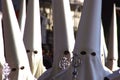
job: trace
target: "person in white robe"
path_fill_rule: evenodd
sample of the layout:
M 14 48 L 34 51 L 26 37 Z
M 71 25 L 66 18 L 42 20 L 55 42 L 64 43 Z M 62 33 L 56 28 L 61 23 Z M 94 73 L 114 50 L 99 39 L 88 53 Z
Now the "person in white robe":
M 0 12 L 0 46 L 1 44 L 0 51 L 0 80 L 3 80 L 4 76 L 3 72 L 4 66 L 6 62 L 4 52 L 4 47 L 3 36 L 2 23 L 2 15 L 3 17 L 2 12 Z
M 11 71 L 9 75 L 9 79 L 12 80 L 36 80 L 32 74 L 30 70 L 28 58 L 25 48 L 22 37 L 19 27 L 17 19 L 15 13 L 13 5 L 12 0 L 2 0 L 2 5 L 3 21 L 3 32 L 4 40 L 5 52 L 6 62 L 9 64 Z
M 100 46 L 101 49 L 101 53 L 100 51 L 101 55 L 101 61 L 104 66 L 105 66 L 106 61 L 108 53 L 108 51 L 105 39 L 103 26 L 101 23 L 101 48 Z
M 53 53 L 54 51 L 53 56 L 53 63 L 52 68 L 51 68 L 48 70 L 41 76 L 40 77 L 38 80 L 51 80 L 52 77 L 58 73 L 64 70 L 69 67 L 69 66 L 71 62 L 71 58 L 73 57 L 72 53 L 74 46 L 74 42 L 75 42 L 74 38 L 74 34 L 73 25 L 71 12 L 70 7 L 69 0 L 54 0 L 52 1 L 53 15 L 53 32 L 54 36 L 53 34 L 54 39 L 53 42 L 54 40 L 53 45 L 54 43 L 53 47 L 54 49 Z
M 116 7 L 114 3 L 113 8 L 113 17 L 111 21 L 111 24 L 109 34 L 108 47 L 108 53 L 106 65 L 110 70 L 114 71 L 119 69 L 118 64 L 118 40 L 117 36 L 118 38 L 117 31 L 117 23 L 116 19 L 117 21 L 116 16 Z
M 42 46 L 41 35 L 41 30 L 40 15 L 40 9 L 39 0 L 29 0 L 28 2 L 27 9 L 26 20 L 24 33 L 23 40 L 26 48 L 27 54 L 29 59 L 30 67 L 31 70 L 33 75 L 37 78 L 44 73 L 45 70 L 46 72 L 46 69 L 44 65 L 43 64 Z
M 81 17 L 77 33 L 76 38 L 75 44 L 73 52 L 73 56 L 72 65 L 70 65 L 70 67 L 64 71 L 61 72 L 55 75 L 52 79 L 53 80 L 104 80 L 104 77 L 110 74 L 112 72 L 109 69 L 102 65 L 101 59 L 100 56 L 101 52 L 100 54 L 101 38 L 101 10 L 102 0 L 85 0 L 83 6 Z

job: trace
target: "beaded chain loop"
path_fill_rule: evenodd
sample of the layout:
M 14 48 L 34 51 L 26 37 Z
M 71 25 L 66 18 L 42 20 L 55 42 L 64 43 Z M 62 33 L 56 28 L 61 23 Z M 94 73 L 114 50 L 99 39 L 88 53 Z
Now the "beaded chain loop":
M 4 78 L 3 80 L 9 80 L 9 78 L 8 77 L 11 71 L 10 67 L 9 67 L 8 63 L 5 63 L 3 67 L 2 71 Z
M 70 62 L 67 57 L 62 57 L 62 58 L 59 63 L 59 69 L 60 67 L 63 71 L 64 70 L 70 66 Z
M 74 52 L 72 65 L 74 69 L 73 70 L 73 74 L 72 72 L 73 78 L 73 80 L 77 80 L 78 70 L 77 69 L 80 65 L 82 62 L 79 55 L 75 53 Z

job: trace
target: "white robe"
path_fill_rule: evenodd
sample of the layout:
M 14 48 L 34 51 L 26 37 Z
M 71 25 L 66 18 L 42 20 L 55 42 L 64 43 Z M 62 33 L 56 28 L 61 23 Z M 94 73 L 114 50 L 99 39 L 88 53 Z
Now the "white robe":
M 4 48 L 3 37 L 2 24 L 2 12 L 0 12 L 0 46 L 1 44 L 0 51 L 0 80 L 2 80 L 4 76 L 3 75 L 3 70 L 4 64 L 7 62 L 5 61 Z
M 4 28 L 3 26 L 4 41 L 5 51 L 6 61 L 9 65 L 11 69 L 10 75 L 9 76 L 10 80 L 35 80 L 34 76 L 31 73 L 29 65 L 28 58 L 26 52 L 25 47 L 23 43 L 23 41 L 19 27 L 15 13 L 13 5 L 11 0 L 2 0 L 2 4 L 3 18 L 3 24 Z
M 102 0 L 85 0 L 83 6 L 81 18 L 78 29 L 78 32 L 77 32 L 75 44 L 73 52 L 74 58 L 73 57 L 72 63 L 74 63 L 74 65 L 72 65 L 67 69 L 66 70 L 61 72 L 57 74 L 53 78 L 53 80 L 104 80 L 104 77 L 110 74 L 111 71 L 104 66 L 102 64 L 100 55 L 100 51 L 101 43 L 100 45 L 101 39 L 101 7 Z M 72 67 L 75 66 L 77 67 Z M 73 73 L 74 71 L 74 75 Z
M 43 66 L 43 61 L 42 46 L 41 35 L 41 31 L 40 16 L 40 12 L 39 8 L 40 10 L 39 0 L 29 0 L 28 2 L 27 11 L 26 20 L 24 34 L 23 40 L 26 48 L 27 54 L 29 59 L 30 67 L 32 74 L 37 78 L 43 74 L 44 72 L 45 71 L 46 71 L 44 64 Z

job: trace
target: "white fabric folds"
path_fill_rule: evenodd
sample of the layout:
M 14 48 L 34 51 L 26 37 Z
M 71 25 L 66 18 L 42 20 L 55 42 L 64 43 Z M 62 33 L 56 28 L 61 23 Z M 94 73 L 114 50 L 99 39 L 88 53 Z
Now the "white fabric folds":
M 83 8 L 81 18 L 78 29 L 78 32 L 77 32 L 75 44 L 73 52 L 74 57 L 72 63 L 72 64 L 69 68 L 53 77 L 53 80 L 104 80 L 104 77 L 110 74 L 109 70 L 104 66 L 102 65 L 100 57 L 100 49 L 101 35 L 101 4 L 102 0 L 85 0 L 83 6 Z
M 110 70 L 114 71 L 118 69 L 119 69 L 118 64 L 118 42 L 117 29 L 117 23 L 116 19 L 117 21 L 116 16 L 116 7 L 114 3 L 113 8 L 113 17 L 111 21 L 111 24 L 109 34 L 108 48 L 108 53 L 106 65 Z
M 64 70 L 64 69 L 63 65 L 62 67 L 60 66 L 64 64 L 62 63 L 60 63 L 63 58 L 66 58 L 69 63 L 67 63 L 69 64 L 65 66 L 68 66 L 64 68 L 68 68 L 69 66 L 72 55 L 72 53 L 74 46 L 74 41 L 75 43 L 74 37 L 74 33 L 73 26 L 72 17 L 71 13 L 70 8 L 69 0 L 52 0 L 53 16 L 53 26 L 54 40 L 52 41 L 54 41 L 53 45 L 54 43 L 54 48 L 53 63 L 52 68 L 43 74 L 39 79 L 40 80 L 51 80 L 52 77 L 63 70 Z M 43 75 L 48 74 L 45 76 Z
M 4 76 L 3 75 L 3 69 L 4 65 L 6 62 L 4 52 L 4 48 L 3 35 L 2 24 L 2 20 L 3 16 L 1 11 L 0 13 L 0 46 L 1 44 L 0 51 L 0 80 L 2 80 Z
M 40 9 L 39 0 L 30 0 L 28 1 L 27 10 L 26 20 L 24 34 L 23 40 L 26 48 L 27 54 L 29 59 L 30 67 L 31 70 L 33 75 L 37 78 L 45 71 L 46 71 L 44 64 L 43 66 L 43 62 L 42 47 L 41 36 L 41 32 L 40 17 Z
M 3 20 L 3 27 L 4 41 L 5 51 L 6 61 L 9 65 L 11 69 L 11 72 L 9 76 L 10 80 L 35 80 L 35 79 L 31 73 L 29 65 L 29 63 L 25 48 L 24 43 L 23 45 L 23 41 L 19 27 L 15 13 L 13 5 L 11 0 L 2 0 L 2 4 Z

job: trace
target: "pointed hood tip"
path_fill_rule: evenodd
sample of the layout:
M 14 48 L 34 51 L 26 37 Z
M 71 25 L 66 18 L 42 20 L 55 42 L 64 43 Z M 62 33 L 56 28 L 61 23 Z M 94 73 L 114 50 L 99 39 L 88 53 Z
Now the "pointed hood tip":
M 59 73 L 57 73 L 61 75 L 58 75 L 54 76 L 54 79 L 64 80 L 62 79 L 66 78 L 72 80 L 72 78 L 74 78 L 76 80 L 103 80 L 105 76 L 106 76 L 111 73 L 108 72 L 108 74 L 104 68 L 103 67 L 100 58 L 100 50 L 101 32 L 101 8 L 102 0 L 85 0 L 84 3 L 81 16 L 80 22 L 78 28 L 78 30 L 77 34 L 74 48 L 73 53 L 75 53 L 78 55 L 75 55 L 74 54 L 72 62 L 74 64 L 69 67 L 71 68 L 65 69 L 67 70 Z M 96 72 L 99 68 L 99 73 L 96 73 Z M 68 77 L 66 76 L 70 76 L 71 75 L 72 77 Z M 75 74 L 78 73 L 77 75 Z M 76 66 L 77 64 L 77 68 Z
M 93 2 L 97 5 L 93 5 L 92 0 L 89 4 L 86 2 L 90 2 L 86 0 L 84 2 L 84 3 L 82 11 L 81 18 L 79 25 L 77 34 L 76 39 L 74 50 L 74 52 L 78 53 L 79 51 L 84 50 L 88 50 L 88 52 L 90 51 L 94 51 L 99 53 L 100 49 L 100 34 L 101 26 L 100 28 L 101 24 L 101 17 L 100 19 L 101 13 L 101 7 L 100 3 L 101 5 L 101 0 L 97 1 L 99 2 L 95 1 Z M 85 8 L 87 7 L 89 6 L 89 8 Z M 96 10 L 97 8 L 97 12 L 96 14 Z M 79 45 L 80 44 L 82 45 Z

